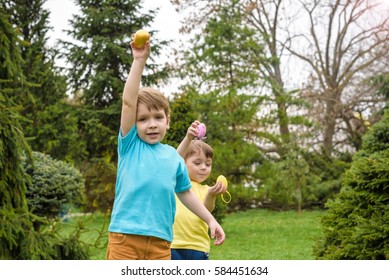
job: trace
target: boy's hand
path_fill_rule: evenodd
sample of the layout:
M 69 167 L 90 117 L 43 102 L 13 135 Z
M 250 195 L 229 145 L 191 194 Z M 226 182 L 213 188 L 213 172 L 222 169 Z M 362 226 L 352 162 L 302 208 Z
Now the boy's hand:
M 222 228 L 217 222 L 218 221 L 214 220 L 208 224 L 210 231 L 212 240 L 213 239 L 215 239 L 214 244 L 215 246 L 223 244 L 225 238 L 225 234 Z
M 130 45 L 132 50 L 134 60 L 137 59 L 142 59 L 147 60 L 148 56 L 149 58 L 150 50 L 150 41 L 147 41 L 143 48 L 139 48 L 135 47 L 134 41 L 131 41 Z
M 186 134 L 184 138 L 181 142 L 177 149 L 178 153 L 184 158 L 186 152 L 189 147 L 191 142 L 194 138 L 195 137 L 197 137 L 197 128 L 200 123 L 198 120 L 195 120 L 189 127 Z
M 197 136 L 197 128 L 200 123 L 201 122 L 197 120 L 195 121 L 194 121 L 188 129 L 187 131 L 187 135 L 186 135 L 188 139 L 193 140 L 195 136 L 196 138 Z
M 208 194 L 213 195 L 211 196 L 216 196 L 222 194 L 224 194 L 226 192 L 226 188 L 223 186 L 221 182 L 216 182 L 216 183 L 212 188 L 211 186 L 208 190 Z

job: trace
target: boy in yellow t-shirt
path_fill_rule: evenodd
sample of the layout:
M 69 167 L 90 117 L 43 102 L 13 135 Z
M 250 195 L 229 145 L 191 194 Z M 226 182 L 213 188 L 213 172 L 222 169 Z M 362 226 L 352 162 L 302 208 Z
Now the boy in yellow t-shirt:
M 212 167 L 213 149 L 206 143 L 201 140 L 194 140 L 197 135 L 197 128 L 200 122 L 195 120 L 188 129 L 187 134 L 177 149 L 178 153 L 184 158 L 188 170 L 191 183 L 191 190 L 204 204 L 210 212 L 214 210 L 216 196 L 220 194 L 225 193 L 225 189 L 221 183 L 217 183 L 213 186 L 201 185 L 210 175 Z M 176 216 L 173 228 L 174 237 L 171 246 L 171 256 L 172 260 L 206 260 L 209 258 L 210 244 L 210 238 L 208 234 L 208 225 L 191 212 L 176 198 L 177 202 Z

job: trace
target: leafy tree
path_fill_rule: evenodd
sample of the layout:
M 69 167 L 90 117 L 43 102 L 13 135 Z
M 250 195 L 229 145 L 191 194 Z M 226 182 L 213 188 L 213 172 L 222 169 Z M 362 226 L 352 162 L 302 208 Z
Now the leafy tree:
M 315 247 L 315 253 L 318 259 L 389 259 L 389 243 L 388 238 L 389 228 L 389 113 L 387 109 L 381 121 L 375 124 L 369 132 L 364 136 L 362 149 L 354 157 L 350 168 L 345 175 L 341 192 L 332 200 L 327 203 L 328 210 L 322 220 L 324 231 L 323 237 L 319 239 Z
M 208 26 L 215 29 L 213 35 L 204 40 L 209 46 L 209 52 L 214 52 L 214 57 L 210 59 L 204 55 L 192 51 L 194 54 L 189 62 L 197 63 L 201 60 L 195 71 L 190 71 L 188 76 L 194 79 L 200 77 L 200 84 L 203 88 L 210 84 L 214 87 L 223 87 L 230 84 L 224 81 L 232 73 L 235 81 L 245 87 L 248 96 L 264 99 L 257 104 L 257 120 L 255 125 L 251 125 L 250 139 L 254 141 L 261 152 L 282 157 L 288 152 L 287 148 L 293 129 L 295 134 L 300 132 L 299 127 L 312 125 L 296 111 L 307 106 L 298 98 L 298 90 L 291 90 L 284 84 L 283 69 L 281 62 L 284 54 L 280 36 L 281 23 L 290 17 L 285 15 L 285 6 L 279 1 L 242 1 L 236 0 L 222 1 L 185 0 L 183 1 L 170 1 L 183 10 L 188 9 L 188 16 L 182 28 L 183 32 L 193 33 L 197 32 L 193 41 L 195 45 L 203 41 Z M 220 17 L 219 28 L 212 25 L 215 17 Z M 214 70 L 225 67 L 226 74 L 221 75 Z M 219 57 L 220 61 L 216 63 L 215 57 Z M 225 61 L 232 61 L 229 66 Z M 190 76 L 191 72 L 193 72 L 194 77 Z M 185 64 L 189 61 L 186 57 Z
M 170 103 L 170 116 L 170 127 L 164 141 L 172 146 L 177 148 L 186 135 L 188 128 L 194 120 L 199 119 L 199 114 L 194 111 L 192 103 L 195 96 L 192 95 L 192 92 L 188 91 L 181 94 L 175 95 L 173 99 Z
M 307 187 L 308 176 L 310 171 L 309 166 L 299 149 L 296 146 L 295 149 L 290 149 L 289 152 L 283 160 L 272 163 L 269 163 L 271 172 L 267 176 L 263 176 L 264 185 L 267 192 L 267 198 L 275 207 L 287 209 L 296 204 L 299 215 L 301 215 L 303 206 L 308 196 Z
M 321 124 L 323 129 L 321 134 L 323 138 L 322 147 L 329 154 L 350 145 L 356 149 L 360 149 L 361 136 L 367 131 L 366 127 L 360 131 L 360 122 L 355 126 L 351 122 L 358 122 L 357 118 L 364 118 L 363 114 L 371 114 L 383 107 L 385 102 L 372 93 L 378 89 L 371 84 L 367 84 L 366 80 L 385 71 L 389 44 L 388 29 L 389 18 L 387 13 L 381 13 L 382 7 L 370 0 L 344 1 L 325 0 L 327 1 L 300 1 L 301 5 L 299 17 L 306 20 L 307 28 L 290 33 L 290 39 L 285 46 L 290 53 L 312 70 L 310 76 L 306 82 L 304 97 L 313 105 L 309 113 L 314 120 Z
M 84 163 L 81 170 L 85 179 L 85 194 L 87 198 L 85 202 L 85 211 L 93 211 L 98 210 L 102 212 L 110 211 L 112 207 L 114 200 L 115 191 L 116 175 L 116 166 L 112 162 L 109 157 L 104 158 L 93 158 L 88 162 Z
M 370 83 L 372 83 L 377 89 L 376 95 L 384 97 L 384 99 L 386 103 L 386 107 L 388 106 L 389 102 L 389 74 L 387 71 L 386 73 L 382 73 L 370 79 Z
M 370 114 L 381 109 L 384 104 L 381 99 L 371 93 L 378 88 L 366 82 L 366 78 L 374 76 L 385 71 L 388 51 L 388 15 L 371 0 L 345 1 L 300 1 L 278 0 L 265 1 L 261 0 L 240 1 L 170 0 L 176 7 L 187 12 L 182 31 L 192 34 L 196 31 L 200 39 L 203 27 L 214 14 L 218 13 L 226 6 L 235 4 L 240 10 L 241 16 L 240 25 L 254 30 L 256 41 L 261 42 L 263 49 L 250 59 L 242 56 L 242 60 L 258 72 L 258 79 L 263 81 L 265 89 L 257 87 L 257 91 L 268 97 L 267 106 L 262 106 L 259 110 L 265 117 L 260 124 L 261 129 L 257 136 L 260 150 L 267 153 L 277 153 L 281 157 L 289 152 L 283 148 L 297 135 L 300 145 L 309 146 L 319 151 L 342 153 L 345 147 L 359 149 L 361 136 L 369 129 L 358 118 L 369 119 L 371 125 L 375 119 L 370 119 Z M 237 36 L 230 41 L 231 45 L 238 44 L 241 37 Z M 199 67 L 200 71 L 206 72 L 209 67 Z
M 252 174 L 251 167 L 261 161 L 261 157 L 255 145 L 251 143 L 257 124 L 257 109 L 263 98 L 257 95 L 253 89 L 257 83 L 258 73 L 250 67 L 250 61 L 254 60 L 257 55 L 261 55 L 262 46 L 258 42 L 252 30 L 241 25 L 241 15 L 235 2 L 227 6 L 220 6 L 216 13 L 210 16 L 201 34 L 196 35 L 192 41 L 193 47 L 184 53 L 184 64 L 180 67 L 182 78 L 190 79 L 185 90 L 191 94 L 191 105 L 200 120 L 207 125 L 207 141 L 213 148 L 215 152 L 215 157 L 212 175 L 210 181 L 214 182 L 219 174 L 224 174 L 234 184 L 248 179 Z

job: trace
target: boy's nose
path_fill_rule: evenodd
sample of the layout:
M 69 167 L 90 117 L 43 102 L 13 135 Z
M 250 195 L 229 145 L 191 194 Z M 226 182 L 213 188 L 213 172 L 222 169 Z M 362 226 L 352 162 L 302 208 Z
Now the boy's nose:
M 157 126 L 155 120 L 151 119 L 153 120 L 150 120 L 149 127 L 152 127 L 153 128 Z

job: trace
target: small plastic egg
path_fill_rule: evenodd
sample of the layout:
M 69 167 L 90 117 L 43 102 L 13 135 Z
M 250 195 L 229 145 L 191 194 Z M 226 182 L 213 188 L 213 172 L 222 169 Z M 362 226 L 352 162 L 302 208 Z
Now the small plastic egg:
M 199 139 L 203 139 L 205 137 L 206 133 L 206 127 L 204 123 L 200 123 L 197 128 L 197 136 Z
M 223 186 L 223 187 L 227 188 L 228 186 L 228 182 L 225 176 L 221 175 L 217 178 L 217 182 L 221 182 Z

